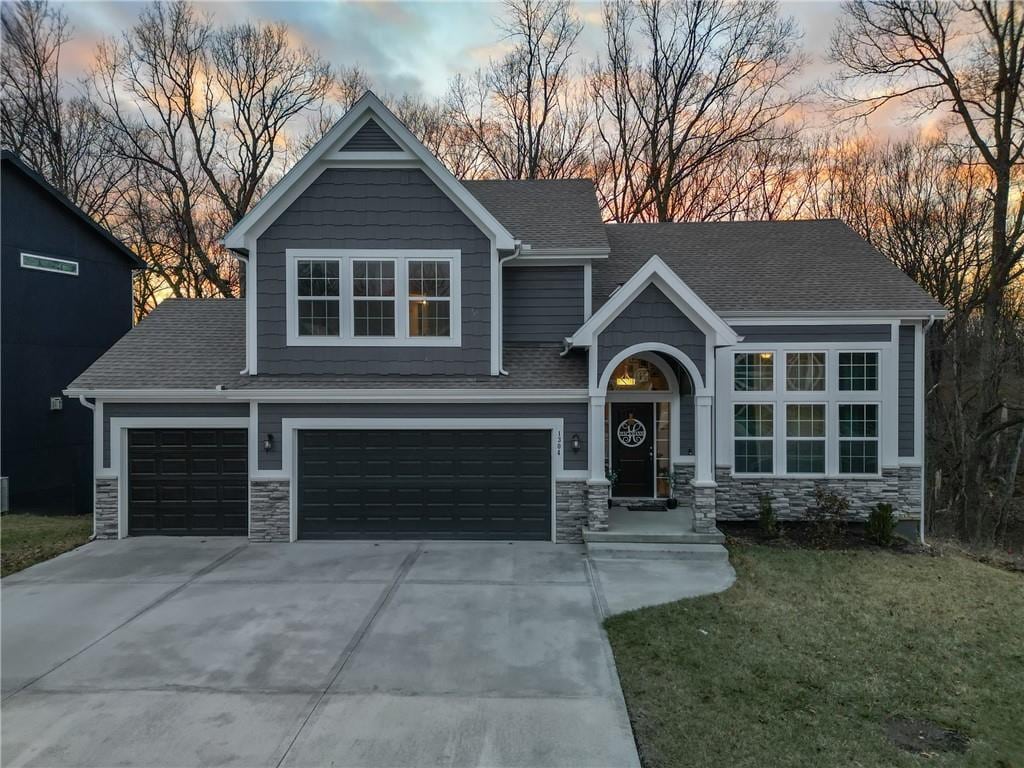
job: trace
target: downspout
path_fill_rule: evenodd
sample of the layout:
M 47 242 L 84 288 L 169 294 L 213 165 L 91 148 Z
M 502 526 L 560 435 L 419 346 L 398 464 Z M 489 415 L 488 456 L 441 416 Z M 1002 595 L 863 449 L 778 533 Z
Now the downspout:
M 244 369 L 239 372 L 239 375 L 244 376 L 249 375 L 249 340 L 248 317 L 248 313 L 246 310 L 245 350 L 246 352 Z M 243 255 L 237 251 L 232 251 L 234 256 L 245 265 L 245 269 L 246 283 L 248 283 L 249 275 L 249 261 L 248 256 Z M 245 301 L 249 302 L 249 293 L 247 289 L 245 292 Z
M 503 362 L 503 343 L 504 333 L 503 320 L 504 300 L 503 289 L 504 283 L 503 268 L 505 263 L 514 259 L 520 256 L 522 251 L 522 245 L 521 241 L 517 240 L 513 251 L 510 255 L 503 258 L 499 258 L 499 279 L 501 282 L 501 290 L 499 293 L 499 300 L 501 304 L 499 316 L 499 375 L 508 376 L 508 372 L 504 369 Z
M 921 482 L 921 513 L 919 519 L 919 542 L 921 546 L 925 544 L 926 474 L 926 432 L 923 428 L 921 438 Z M 922 346 L 926 345 L 927 334 L 938 318 L 934 315 L 929 315 L 928 321 L 922 330 Z M 926 357 L 922 348 L 922 355 L 926 371 L 927 367 Z M 926 397 L 927 388 L 923 386 L 922 398 Z M 926 402 L 922 402 L 921 406 L 926 415 Z M 924 376 L 925 371 L 922 371 L 922 381 Z

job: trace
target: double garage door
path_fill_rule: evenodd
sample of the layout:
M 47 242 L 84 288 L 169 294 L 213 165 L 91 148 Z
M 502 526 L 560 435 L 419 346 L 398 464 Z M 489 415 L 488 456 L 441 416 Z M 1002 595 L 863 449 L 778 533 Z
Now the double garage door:
M 551 434 L 544 430 L 315 430 L 298 432 L 295 494 L 299 539 L 396 538 L 475 539 L 551 539 Z M 248 468 L 245 430 L 129 430 L 129 534 L 245 535 L 247 531 Z

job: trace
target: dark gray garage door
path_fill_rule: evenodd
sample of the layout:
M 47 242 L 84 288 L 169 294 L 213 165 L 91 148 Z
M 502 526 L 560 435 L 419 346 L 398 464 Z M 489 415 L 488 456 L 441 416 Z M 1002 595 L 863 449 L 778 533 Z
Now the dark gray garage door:
M 518 539 L 551 539 L 551 437 L 549 431 L 471 430 L 461 431 L 439 430 L 361 430 L 329 431 L 300 431 L 298 441 L 298 537 L 312 539 L 363 538 Z
M 248 479 L 246 429 L 156 429 L 158 430 L 128 430 L 128 515 L 129 535 L 247 535 Z

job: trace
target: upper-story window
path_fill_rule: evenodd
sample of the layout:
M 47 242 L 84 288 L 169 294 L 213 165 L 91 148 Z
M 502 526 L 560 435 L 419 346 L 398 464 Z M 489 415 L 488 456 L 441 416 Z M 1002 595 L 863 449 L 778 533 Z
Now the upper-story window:
M 734 387 L 736 392 L 759 391 L 772 391 L 774 387 L 774 353 L 766 352 L 742 353 L 736 353 L 734 363 Z
M 51 272 L 72 276 L 78 276 L 79 272 L 79 262 L 63 259 L 22 252 L 20 255 L 20 263 L 21 267 L 29 269 Z
M 287 255 L 288 306 L 287 333 L 289 345 L 333 345 L 340 346 L 385 345 L 408 346 L 457 346 L 461 343 L 460 322 L 460 252 L 448 250 L 333 250 L 289 249 Z

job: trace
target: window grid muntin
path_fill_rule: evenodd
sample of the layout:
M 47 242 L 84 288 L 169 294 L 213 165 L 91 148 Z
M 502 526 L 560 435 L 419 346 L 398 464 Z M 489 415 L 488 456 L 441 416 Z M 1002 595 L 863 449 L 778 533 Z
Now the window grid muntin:
M 775 408 L 774 403 L 734 403 L 733 418 L 734 471 L 738 474 L 771 474 L 774 470 L 774 428 Z
M 296 261 L 295 286 L 297 301 L 297 334 L 302 337 L 339 337 L 341 328 L 341 264 L 339 259 L 321 259 L 307 258 Z
M 827 354 L 822 351 L 786 351 L 785 356 L 785 389 L 790 392 L 824 392 L 827 388 Z
M 880 407 L 878 403 L 858 403 L 839 403 L 836 412 L 838 424 L 838 471 L 840 475 L 877 475 L 880 471 L 880 440 L 879 419 Z
M 825 474 L 827 466 L 827 431 L 828 408 L 826 403 L 786 403 L 785 414 L 785 425 L 786 437 L 785 446 L 786 474 Z
M 879 353 L 871 351 L 839 351 L 838 356 L 838 389 L 845 392 L 849 391 L 876 392 L 879 388 Z
M 451 310 L 450 303 L 452 262 L 446 259 L 409 259 L 407 266 L 407 292 L 408 332 L 410 337 L 419 338 L 444 338 L 451 336 Z
M 25 252 L 20 252 L 20 266 L 27 269 L 42 271 L 71 276 L 79 276 L 79 262 L 72 260 Z
M 756 352 L 739 352 L 734 354 L 733 369 L 734 384 L 733 389 L 737 392 L 767 392 L 774 391 L 774 352 L 768 351 L 758 351 Z

